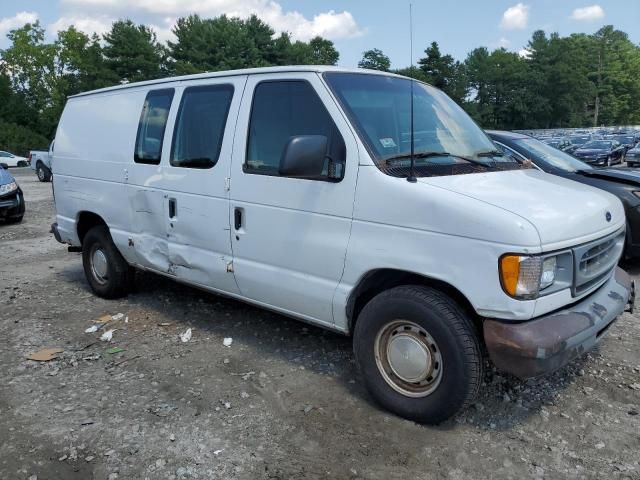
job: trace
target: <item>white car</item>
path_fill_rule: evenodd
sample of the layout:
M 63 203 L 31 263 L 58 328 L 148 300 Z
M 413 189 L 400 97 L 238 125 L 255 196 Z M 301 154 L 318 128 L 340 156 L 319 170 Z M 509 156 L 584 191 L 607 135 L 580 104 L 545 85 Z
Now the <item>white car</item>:
M 9 152 L 0 150 L 0 163 L 4 163 L 9 167 L 25 167 L 29 165 L 29 159 L 25 157 L 17 156 Z
M 352 336 L 355 356 L 368 390 L 380 404 L 406 418 L 431 423 L 443 422 L 472 401 L 482 382 L 483 343 L 496 367 L 524 378 L 555 370 L 593 347 L 633 299 L 634 288 L 629 276 L 617 266 L 625 239 L 625 214 L 619 199 L 604 191 L 525 167 L 499 152 L 483 131 L 444 93 L 428 85 L 386 72 L 307 66 L 215 72 L 119 86 L 69 97 L 56 133 L 54 189 L 57 218 L 51 229 L 57 240 L 82 253 L 85 274 L 93 292 L 104 298 L 126 296 L 136 269 L 146 270 Z

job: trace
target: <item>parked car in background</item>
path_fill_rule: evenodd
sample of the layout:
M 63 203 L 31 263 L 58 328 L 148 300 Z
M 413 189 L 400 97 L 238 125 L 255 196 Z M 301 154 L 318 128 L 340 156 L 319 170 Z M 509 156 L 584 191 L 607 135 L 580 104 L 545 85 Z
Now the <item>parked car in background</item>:
M 52 175 L 52 169 L 51 162 L 54 144 L 52 141 L 49 148 L 49 151 L 44 151 L 32 150 L 29 155 L 31 168 L 36 172 L 38 179 L 42 182 L 47 182 L 51 181 Z
M 608 139 L 617 141 L 624 149 L 626 154 L 629 149 L 634 148 L 637 142 L 635 135 L 631 134 L 618 134 L 605 137 Z
M 3 163 L 9 167 L 26 167 L 29 163 L 29 159 L 25 157 L 18 156 L 6 151 L 0 151 L 0 163 Z
M 568 138 L 564 137 L 559 137 L 557 138 L 551 138 L 543 140 L 543 142 L 555 148 L 560 150 L 565 151 L 573 146 L 571 142 Z
M 613 164 L 622 163 L 625 151 L 625 148 L 615 140 L 600 139 L 602 140 L 592 140 L 584 144 L 573 152 L 573 156 L 587 163 L 602 166 L 610 166 Z
M 625 219 L 622 203 L 610 193 L 527 168 L 501 152 L 456 103 L 432 86 L 390 73 L 322 66 L 291 66 L 217 72 L 130 84 L 69 97 L 59 122 L 54 155 L 56 220 L 51 229 L 57 240 L 82 253 L 85 276 L 94 293 L 107 299 L 127 295 L 135 268 L 151 271 L 190 285 L 232 297 L 353 336 L 355 360 L 374 399 L 393 412 L 419 422 L 440 423 L 471 402 L 483 382 L 483 347 L 497 367 L 524 378 L 551 372 L 596 345 L 611 323 L 627 308 L 633 289 L 629 276 L 616 266 L 624 247 Z
M 563 150 L 567 153 L 572 154 L 579 148 L 583 145 L 591 140 L 591 135 L 583 135 L 581 136 L 573 136 L 569 137 L 570 145 Z
M 627 166 L 631 167 L 635 167 L 640 166 L 640 143 L 637 143 L 635 147 L 627 151 L 625 158 Z
M 25 210 L 24 196 L 22 191 L 15 179 L 8 170 L 8 166 L 5 162 L 0 162 L 0 220 L 7 222 L 20 222 L 23 218 Z
M 504 151 L 513 155 L 520 161 L 530 160 L 540 170 L 608 191 L 618 197 L 624 206 L 627 220 L 627 229 L 625 243 L 625 257 L 640 257 L 640 173 L 625 169 L 601 167 L 595 168 L 565 153 L 552 148 L 536 139 L 529 136 L 517 133 L 502 131 L 487 131 L 488 135 Z

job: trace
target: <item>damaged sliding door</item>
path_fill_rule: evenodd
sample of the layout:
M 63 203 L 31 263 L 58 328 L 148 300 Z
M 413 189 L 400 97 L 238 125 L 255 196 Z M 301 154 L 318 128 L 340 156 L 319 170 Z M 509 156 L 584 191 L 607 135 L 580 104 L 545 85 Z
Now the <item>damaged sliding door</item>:
M 195 80 L 181 83 L 179 103 L 173 124 L 172 140 L 167 163 L 162 169 L 166 211 L 166 228 L 168 244 L 168 264 L 167 273 L 187 282 L 203 285 L 226 293 L 239 293 L 233 272 L 230 234 L 228 185 L 235 120 L 246 77 L 239 76 L 222 79 Z

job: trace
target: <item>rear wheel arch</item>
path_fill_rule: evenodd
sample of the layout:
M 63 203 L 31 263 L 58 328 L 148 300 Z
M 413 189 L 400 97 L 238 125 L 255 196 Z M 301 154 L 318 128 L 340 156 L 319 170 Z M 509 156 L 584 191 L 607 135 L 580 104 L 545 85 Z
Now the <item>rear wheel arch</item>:
M 366 304 L 379 294 L 396 287 L 406 285 L 428 286 L 445 294 L 457 303 L 473 321 L 480 334 L 482 330 L 482 321 L 475 311 L 471 303 L 462 292 L 452 285 L 444 281 L 413 272 L 404 270 L 387 268 L 373 269 L 363 275 L 350 294 L 347 302 L 346 313 L 349 323 L 349 333 L 353 333 L 360 313 Z
M 83 211 L 79 213 L 76 224 L 77 232 L 80 243 L 82 244 L 87 233 L 93 228 L 97 226 L 104 226 L 108 228 L 107 224 L 101 216 L 93 212 L 87 211 Z

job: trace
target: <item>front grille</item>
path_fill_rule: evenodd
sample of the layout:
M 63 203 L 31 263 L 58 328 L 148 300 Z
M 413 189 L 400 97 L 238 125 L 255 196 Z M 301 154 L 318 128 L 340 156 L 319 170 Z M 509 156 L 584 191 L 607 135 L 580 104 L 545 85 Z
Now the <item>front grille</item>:
M 601 285 L 610 275 L 615 268 L 624 248 L 625 234 L 624 228 L 602 239 L 577 247 L 573 249 L 574 254 L 575 276 L 574 296 L 578 296 Z

